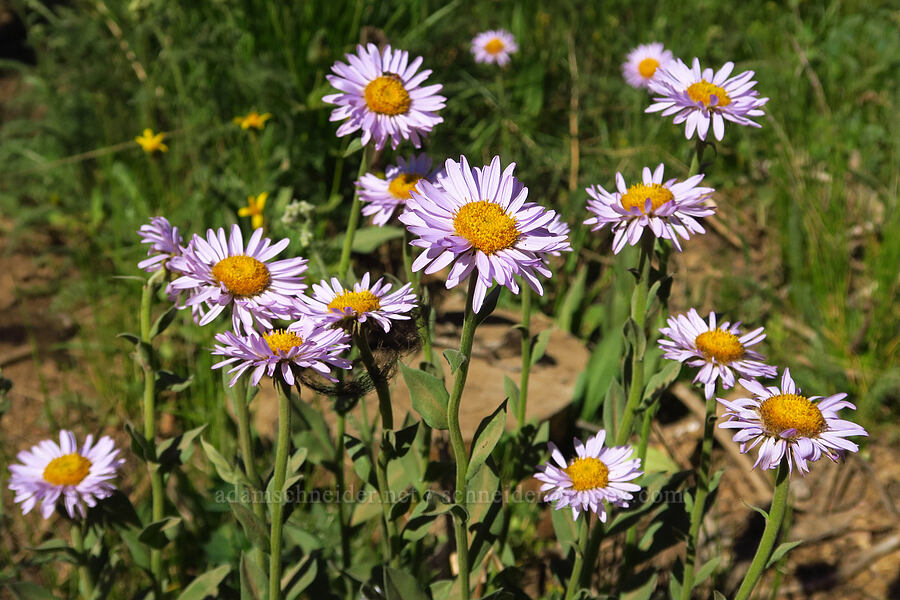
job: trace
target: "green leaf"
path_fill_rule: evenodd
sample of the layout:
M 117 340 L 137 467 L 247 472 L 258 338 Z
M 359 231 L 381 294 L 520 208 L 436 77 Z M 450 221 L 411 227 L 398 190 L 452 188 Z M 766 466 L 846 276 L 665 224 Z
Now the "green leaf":
M 765 568 L 767 569 L 777 562 L 788 552 L 792 549 L 803 543 L 802 539 L 797 541 L 787 542 L 781 544 L 774 550 L 767 563 Z
M 351 140 L 347 148 L 343 153 L 343 157 L 346 158 L 361 150 L 363 147 L 360 137 L 356 137 Z
M 287 590 L 284 595 L 284 600 L 294 600 L 302 594 L 312 583 L 315 579 L 318 572 L 318 566 L 317 553 L 307 556 L 295 566 L 287 571 L 282 578 L 282 582 L 288 582 L 284 586 Z
M 50 592 L 36 584 L 29 582 L 10 582 L 4 584 L 4 588 L 9 591 L 13 599 L 18 600 L 56 600 L 56 597 Z
M 229 505 L 232 511 L 235 515 L 250 542 L 256 547 L 262 549 L 268 549 L 269 545 L 269 533 L 267 528 L 265 522 L 250 509 L 242 504 L 237 502 L 230 502 Z
M 215 468 L 220 478 L 227 483 L 236 484 L 243 484 L 252 488 L 241 471 L 233 467 L 231 462 L 226 459 L 210 444 L 205 439 L 201 438 L 201 444 L 208 458 Z
M 247 552 L 242 552 L 240 566 L 240 578 L 241 600 L 266 600 L 268 597 L 268 585 L 267 575 L 253 559 L 252 560 Z
M 168 327 L 173 321 L 178 311 L 178 310 L 174 305 L 159 316 L 153 324 L 150 331 L 150 339 L 153 339 L 168 328 Z
M 658 572 L 652 572 L 645 582 L 635 589 L 622 593 L 620 597 L 621 600 L 649 600 L 655 589 L 658 576 Z M 635 577 L 641 577 L 641 574 L 640 574 Z
M 728 600 L 726 596 L 722 593 L 716 590 L 713 591 L 713 596 L 714 600 Z
M 451 368 L 451 374 L 454 374 L 459 368 L 463 364 L 468 361 L 468 358 L 462 353 L 457 350 L 452 349 L 448 349 L 443 352 L 443 356 L 444 356 Z
M 475 314 L 475 324 L 476 326 L 483 322 L 495 309 L 500 295 L 504 286 L 495 285 L 485 296 L 481 309 Z
M 518 404 L 520 391 L 517 385 L 508 375 L 504 375 L 504 391 L 507 398 L 515 410 Z
M 387 454 L 389 460 L 403 457 L 411 449 L 418 431 L 419 422 L 417 421 L 411 425 L 399 430 L 387 430 L 383 432 L 382 443 L 382 448 Z
M 308 448 L 302 447 L 296 450 L 294 454 L 290 457 L 288 465 L 288 474 L 294 474 L 298 473 L 305 461 L 308 455 Z
M 506 425 L 507 401 L 506 400 L 490 415 L 482 420 L 475 434 L 466 475 L 467 481 L 471 479 L 484 464 L 503 434 Z
M 155 549 L 161 549 L 170 542 L 170 538 L 166 532 L 174 534 L 174 529 L 178 527 L 181 523 L 181 518 L 177 517 L 167 517 L 159 521 L 154 522 L 146 526 L 140 533 L 138 537 L 139 541 Z
M 536 337 L 533 342 L 531 360 L 530 365 L 534 365 L 544 356 L 554 328 L 547 328 L 549 329 L 542 330 Z
M 411 368 L 400 362 L 401 373 L 410 393 L 412 407 L 421 415 L 423 420 L 433 429 L 448 429 L 447 416 L 447 407 L 449 400 L 449 394 L 441 380 L 420 370 Z
M 188 387 L 193 383 L 193 374 L 186 377 L 181 376 L 168 370 L 161 369 L 156 372 L 155 387 L 157 392 L 168 390 L 176 393 L 182 391 Z
M 675 576 L 671 576 L 669 580 L 669 595 L 670 599 L 675 600 L 680 600 L 682 593 L 682 582 L 678 580 Z
M 386 596 L 387 600 L 428 600 L 428 596 L 413 576 L 403 571 L 388 566 L 385 570 L 385 578 Z
M 551 509 L 551 518 L 556 538 L 565 553 L 578 542 L 578 526 L 573 518 L 571 510 L 565 508 L 560 510 Z
M 208 426 L 205 424 L 188 431 L 176 437 L 167 439 L 159 444 L 156 451 L 160 465 L 160 470 L 164 473 L 170 471 L 175 467 L 184 463 L 189 459 L 193 452 L 193 440 Z
M 131 423 L 125 423 L 125 429 L 131 439 L 132 452 L 142 460 L 146 462 L 156 461 L 155 450 L 142 433 L 137 431 Z
M 624 411 L 626 403 L 626 399 L 624 389 L 617 379 L 613 379 L 610 384 L 605 397 L 603 405 L 603 420 L 604 428 L 607 432 L 607 439 L 615 439 L 618 431 L 618 424 Z
M 177 600 L 202 600 L 208 596 L 218 596 L 218 587 L 231 570 L 231 565 L 223 565 L 207 572 L 193 580 L 178 597 Z
M 639 356 L 644 356 L 646 349 L 646 336 L 642 328 L 638 327 L 637 323 L 632 318 L 628 318 L 623 327 L 623 335 L 625 339 L 634 353 Z
M 653 398 L 667 389 L 671 383 L 675 381 L 679 375 L 681 370 L 681 363 L 677 361 L 667 361 L 667 363 L 663 368 L 648 379 L 644 390 L 643 399 L 646 400 Z
M 373 486 L 377 486 L 373 464 L 368 446 L 358 439 L 348 434 L 344 434 L 345 448 L 352 460 L 353 464 L 353 469 L 362 481 Z
M 757 512 L 762 515 L 764 519 L 768 520 L 769 516 L 767 512 L 763 509 L 757 506 L 753 505 L 741 500 L 742 503 L 749 508 Z
M 696 572 L 694 585 L 697 586 L 703 583 L 717 568 L 722 557 L 720 556 L 716 556 L 709 560 Z
M 386 225 L 382 227 L 369 227 L 358 229 L 355 234 L 352 245 L 353 252 L 366 254 L 371 253 L 383 244 L 389 241 L 402 238 L 405 230 L 399 227 Z

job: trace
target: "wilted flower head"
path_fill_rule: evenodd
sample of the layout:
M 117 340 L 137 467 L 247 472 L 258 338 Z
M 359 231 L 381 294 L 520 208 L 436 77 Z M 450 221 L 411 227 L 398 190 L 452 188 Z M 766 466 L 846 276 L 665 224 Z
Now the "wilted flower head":
M 510 62 L 510 55 L 518 51 L 518 47 L 512 34 L 507 31 L 502 30 L 491 30 L 479 33 L 473 39 L 471 45 L 471 50 L 474 56 L 475 61 L 479 63 L 495 63 L 503 67 Z
M 380 226 L 386 225 L 396 210 L 403 208 L 419 181 L 425 179 L 433 183 L 436 171 L 432 170 L 432 159 L 424 154 L 410 156 L 408 160 L 399 156 L 397 165 L 390 165 L 386 168 L 384 179 L 372 173 L 365 173 L 357 183 L 360 198 L 365 204 L 362 209 L 363 216 L 372 216 L 372 224 Z
M 614 235 L 612 247 L 614 254 L 620 252 L 626 244 L 636 245 L 640 240 L 647 226 L 657 238 L 671 240 L 676 248 L 681 251 L 679 237 L 688 240 L 691 233 L 705 233 L 704 229 L 696 219 L 714 214 L 715 208 L 705 205 L 705 201 L 714 190 L 707 187 L 698 187 L 704 176 L 699 174 L 680 182 L 673 178 L 663 182 L 664 165 L 660 164 L 654 171 L 644 167 L 642 182 L 628 187 L 621 173 L 616 173 L 616 192 L 610 193 L 600 185 L 588 187 L 586 191 L 590 197 L 587 208 L 594 216 L 584 221 L 596 231 L 609 224 Z
M 674 115 L 674 124 L 686 123 L 685 135 L 689 140 L 696 131 L 700 140 L 705 140 L 711 124 L 716 140 L 723 140 L 725 120 L 746 126 L 761 127 L 749 118 L 764 115 L 761 107 L 767 103 L 768 98 L 760 98 L 758 92 L 754 90 L 753 71 L 746 71 L 734 77 L 729 77 L 735 65 L 729 61 L 717 73 L 708 68 L 701 70 L 699 60 L 695 58 L 691 69 L 678 58 L 662 68 L 649 84 L 651 92 L 656 95 L 653 103 L 645 112 L 662 112 L 662 116 Z
M 604 501 L 618 507 L 628 507 L 633 492 L 640 491 L 640 486 L 629 482 L 642 475 L 640 459 L 629 459 L 633 452 L 632 446 L 624 446 L 603 448 L 606 432 L 602 430 L 583 445 L 579 439 L 574 440 L 577 457 L 569 462 L 552 442 L 548 444 L 552 460 L 543 465 L 534 477 L 544 483 L 540 488 L 542 492 L 548 492 L 545 496 L 546 502 L 556 502 L 554 509 L 558 510 L 568 506 L 572 509 L 573 518 L 577 519 L 582 511 L 589 511 L 598 515 L 601 522 L 606 522 L 607 517 Z
M 759 445 L 758 457 L 754 467 L 759 466 L 763 469 L 775 469 L 784 457 L 791 471 L 795 464 L 803 475 L 809 471 L 807 461 L 818 461 L 823 454 L 834 461 L 847 452 L 858 452 L 858 445 L 844 438 L 851 436 L 868 436 L 867 432 L 860 426 L 852 422 L 838 418 L 837 412 L 843 408 L 855 409 L 854 405 L 845 399 L 847 394 L 841 393 L 826 397 L 817 396 L 803 397 L 790 375 L 789 369 L 785 368 L 780 387 L 773 386 L 765 387 L 754 380 L 742 379 L 738 382 L 755 396 L 733 400 L 717 399 L 726 409 L 727 421 L 720 423 L 720 428 L 737 429 L 732 441 L 740 443 L 740 451 L 744 453 Z
M 672 53 L 664 48 L 663 44 L 655 42 L 653 43 L 639 45 L 628 54 L 626 61 L 622 66 L 623 75 L 629 85 L 636 88 L 647 88 L 650 82 L 658 72 L 660 68 L 665 68 L 673 59 Z
M 367 322 L 371 318 L 386 332 L 390 331 L 392 320 L 408 320 L 410 311 L 415 307 L 416 296 L 411 290 L 411 284 L 407 283 L 394 292 L 390 293 L 392 285 L 381 278 L 370 286 L 370 273 L 365 273 L 360 281 L 354 284 L 352 289 L 345 289 L 337 278 L 322 281 L 312 285 L 313 297 L 302 296 L 309 318 L 325 325 L 331 325 L 347 321 Z
M 495 156 L 490 166 L 471 168 L 465 156 L 461 156 L 459 162 L 448 159 L 445 164 L 445 174 L 438 177 L 440 187 L 423 180 L 419 183 L 400 218 L 410 232 L 419 237 L 409 243 L 424 249 L 413 263 L 413 270 L 432 273 L 452 265 L 446 284 L 447 289 L 454 287 L 477 270 L 473 301 L 474 311 L 480 309 L 487 291 L 495 282 L 518 294 L 519 288 L 514 276 L 520 276 L 539 294 L 544 293 L 537 275 L 552 276 L 546 262 L 548 255 L 571 249 L 555 212 L 526 201 L 528 189 L 513 176 L 514 162 L 502 170 L 499 156 Z
M 21 503 L 23 514 L 30 512 L 38 502 L 42 502 L 41 513 L 45 519 L 51 516 L 61 497 L 67 512 L 71 518 L 87 516 L 85 506 L 92 507 L 101 499 L 109 497 L 116 488 L 111 482 L 125 461 L 118 457 L 118 450 L 110 437 L 104 436 L 94 445 L 92 435 L 87 436 L 83 445 L 79 450 L 74 434 L 66 430 L 61 430 L 58 444 L 51 440 L 44 440 L 27 451 L 23 450 L 16 456 L 20 463 L 9 466 L 11 473 L 9 487 L 15 494 L 15 503 Z
M 362 130 L 362 144 L 366 146 L 371 139 L 379 151 L 390 138 L 392 148 L 396 148 L 402 139 L 410 140 L 418 149 L 422 137 L 430 132 L 434 126 L 443 121 L 436 113 L 445 106 L 445 98 L 437 94 L 442 85 L 420 86 L 430 74 L 430 70 L 418 71 L 423 59 L 419 56 L 409 63 L 409 53 L 387 47 L 380 53 L 374 44 L 368 44 L 366 48 L 358 45 L 356 54 L 346 54 L 349 64 L 338 61 L 331 68 L 336 75 L 328 75 L 327 80 L 341 92 L 323 97 L 323 101 L 338 106 L 331 114 L 330 121 L 345 121 L 337 131 L 338 138 Z
M 139 268 L 148 272 L 152 272 L 163 266 L 170 259 L 181 255 L 183 251 L 182 244 L 182 238 L 177 227 L 172 226 L 164 216 L 152 217 L 149 224 L 142 225 L 137 232 L 141 239 L 141 243 L 150 244 L 148 251 L 148 258 L 138 263 Z

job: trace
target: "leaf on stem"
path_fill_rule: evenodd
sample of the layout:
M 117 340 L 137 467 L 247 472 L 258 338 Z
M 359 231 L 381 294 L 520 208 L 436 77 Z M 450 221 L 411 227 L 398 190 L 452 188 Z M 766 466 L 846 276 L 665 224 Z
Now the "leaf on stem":
M 178 596 L 177 600 L 202 600 L 208 596 L 218 596 L 218 587 L 231 570 L 231 565 L 222 565 L 198 577 Z
M 457 350 L 453 349 L 448 349 L 443 352 L 443 356 L 444 356 L 451 368 L 451 374 L 454 374 L 459 368 L 463 364 L 468 361 L 468 358 L 463 354 Z
M 490 415 L 481 421 L 474 438 L 466 476 L 467 481 L 476 475 L 500 440 L 506 424 L 507 401 L 505 401 Z
M 448 429 L 447 414 L 447 407 L 449 400 L 449 395 L 442 381 L 436 377 L 417 369 L 411 368 L 400 362 L 401 373 L 409 390 L 412 406 L 422 417 L 426 424 L 435 429 Z

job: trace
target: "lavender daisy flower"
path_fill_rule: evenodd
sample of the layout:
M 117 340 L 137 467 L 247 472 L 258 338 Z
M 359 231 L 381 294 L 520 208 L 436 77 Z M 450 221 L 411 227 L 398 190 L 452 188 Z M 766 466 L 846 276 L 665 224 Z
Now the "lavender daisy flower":
M 337 61 L 331 68 L 336 75 L 327 76 L 328 81 L 341 92 L 323 97 L 323 101 L 338 106 L 331 114 L 330 121 L 345 121 L 336 132 L 341 137 L 362 129 L 362 145 L 367 145 L 370 140 L 374 140 L 376 150 L 380 150 L 390 137 L 392 148 L 396 148 L 402 139 L 410 140 L 417 149 L 421 144 L 421 136 L 428 134 L 434 126 L 444 121 L 435 113 L 444 108 L 446 98 L 437 94 L 442 85 L 420 86 L 431 73 L 431 69 L 417 72 L 423 61 L 420 56 L 409 62 L 409 52 L 391 49 L 388 45 L 380 54 L 375 44 L 368 44 L 365 50 L 360 44 L 355 55 L 347 54 L 348 64 Z
M 420 181 L 400 219 L 417 238 L 411 241 L 411 245 L 425 248 L 412 265 L 413 271 L 436 272 L 452 264 L 446 284 L 446 288 L 453 288 L 477 269 L 477 278 L 473 298 L 473 307 L 476 312 L 480 309 L 487 291 L 495 282 L 508 287 L 514 294 L 520 290 L 514 276 L 519 275 L 540 295 L 543 291 L 537 275 L 552 276 L 546 262 L 548 254 L 572 250 L 554 211 L 548 210 L 535 203 L 525 202 L 529 190 L 512 175 L 515 163 L 502 170 L 499 156 L 495 156 L 490 166 L 471 169 L 465 156 L 461 156 L 459 162 L 448 159 L 445 164 L 445 175 L 437 177 L 441 188 L 426 181 Z
M 420 180 L 425 179 L 433 182 L 436 171 L 432 171 L 432 159 L 424 154 L 410 156 L 409 160 L 399 157 L 397 165 L 387 166 L 384 179 L 372 173 L 365 173 L 356 184 L 359 188 L 359 198 L 366 203 L 362 210 L 363 216 L 372 216 L 372 224 L 380 226 L 386 225 L 396 210 L 403 207 Z
M 655 42 L 653 43 L 640 45 L 629 53 L 622 67 L 623 76 L 629 85 L 636 88 L 647 88 L 650 82 L 658 72 L 659 68 L 665 68 L 673 59 L 672 53 L 664 48 L 662 43 Z
M 471 49 L 476 63 L 493 63 L 504 66 L 510 62 L 510 55 L 518 51 L 518 47 L 512 34 L 504 30 L 490 30 L 478 34 L 474 37 L 471 43 Z
M 735 383 L 735 371 L 739 376 L 772 378 L 778 373 L 776 367 L 763 364 L 764 357 L 759 353 L 747 348 L 761 342 L 766 336 L 762 327 L 741 335 L 738 323 L 723 322 L 717 326 L 715 312 L 710 313 L 707 324 L 692 307 L 689 313 L 667 318 L 668 327 L 661 328 L 659 332 L 671 339 L 660 339 L 658 344 L 665 351 L 664 358 L 678 361 L 700 369 L 693 382 L 704 384 L 706 399 L 711 398 L 715 391 L 716 380 L 720 379 L 724 389 L 732 388 Z
M 642 475 L 640 459 L 629 459 L 634 449 L 630 446 L 602 448 L 607 433 L 602 430 L 583 444 L 577 439 L 573 440 L 577 456 L 571 463 L 567 463 L 563 455 L 552 442 L 548 444 L 552 459 L 557 463 L 548 462 L 540 468 L 534 477 L 542 482 L 541 491 L 547 493 L 544 499 L 548 502 L 556 502 L 554 509 L 559 510 L 569 505 L 576 520 L 582 511 L 590 511 L 598 515 L 601 522 L 606 522 L 607 516 L 604 501 L 618 507 L 628 507 L 633 492 L 640 491 L 640 486 L 629 482 Z
M 845 452 L 858 452 L 858 445 L 844 438 L 851 436 L 868 436 L 867 432 L 860 426 L 852 422 L 838 418 L 837 412 L 843 408 L 856 409 L 853 404 L 845 400 L 847 394 L 841 393 L 826 397 L 803 397 L 789 374 L 789 369 L 784 368 L 780 389 L 774 386 L 766 387 L 754 380 L 741 379 L 739 383 L 756 397 L 730 401 L 720 398 L 716 399 L 727 408 L 725 414 L 728 420 L 720 424 L 720 428 L 737 429 L 732 441 L 740 443 L 740 451 L 744 453 L 759 445 L 758 457 L 754 467 L 759 466 L 763 469 L 775 469 L 785 456 L 791 473 L 794 465 L 804 474 L 810 471 L 807 462 L 819 460 L 823 454 L 836 462 Z
M 371 317 L 386 333 L 391 329 L 391 320 L 407 320 L 411 317 L 407 314 L 416 306 L 416 296 L 411 290 L 411 284 L 407 283 L 394 292 L 390 293 L 392 285 L 381 278 L 370 286 L 370 273 L 365 273 L 360 281 L 354 284 L 352 290 L 345 289 L 337 278 L 332 278 L 330 283 L 326 280 L 312 286 L 313 293 L 312 297 L 304 296 L 300 298 L 307 306 L 307 313 L 310 318 L 324 325 L 331 325 L 348 320 L 364 323 Z
M 649 82 L 649 88 L 656 96 L 652 105 L 644 111 L 649 113 L 663 111 L 662 116 L 674 115 L 674 124 L 686 123 L 685 138 L 690 139 L 696 131 L 700 140 L 705 140 L 711 123 L 716 140 L 722 140 L 726 120 L 742 125 L 762 127 L 749 118 L 764 115 L 761 107 L 768 102 L 768 98 L 760 98 L 758 92 L 754 90 L 753 71 L 747 71 L 729 78 L 734 66 L 734 62 L 727 62 L 717 73 L 709 68 L 701 70 L 699 60 L 695 58 L 691 69 L 681 59 L 676 59 L 660 69 L 658 74 Z
M 261 334 L 253 330 L 242 336 L 230 331 L 215 335 L 215 340 L 221 344 L 215 346 L 212 354 L 226 357 L 226 359 L 213 365 L 213 369 L 234 365 L 227 373 L 234 374 L 229 385 L 234 386 L 240 376 L 252 367 L 251 384 L 257 386 L 263 374 L 273 377 L 279 377 L 289 385 L 293 385 L 298 375 L 305 369 L 312 369 L 331 381 L 337 381 L 331 374 L 331 367 L 350 369 L 351 362 L 337 356 L 349 348 L 349 336 L 343 329 L 326 327 L 308 319 L 300 319 L 285 329 L 272 330 Z
M 699 174 L 680 182 L 673 178 L 663 182 L 664 165 L 660 164 L 653 172 L 645 166 L 642 173 L 642 182 L 627 188 L 621 172 L 616 174 L 616 192 L 610 193 L 599 185 L 586 188 L 589 197 L 586 209 L 594 215 L 583 223 L 595 226 L 591 229 L 596 231 L 609 224 L 614 234 L 612 247 L 614 254 L 619 253 L 626 244 L 637 245 L 648 225 L 656 237 L 671 240 L 677 249 L 681 250 L 679 236 L 687 241 L 692 233 L 705 233 L 697 218 L 709 216 L 716 211 L 713 207 L 705 205 L 705 201 L 714 190 L 707 187 L 698 187 L 704 176 Z
M 101 499 L 109 497 L 116 488 L 110 481 L 125 461 L 117 456 L 119 452 L 110 436 L 102 436 L 95 445 L 91 434 L 87 436 L 82 447 L 78 448 L 74 434 L 62 429 L 59 436 L 60 442 L 58 446 L 53 440 L 44 440 L 30 449 L 19 452 L 17 458 L 22 463 L 9 466 L 11 473 L 9 487 L 15 494 L 15 502 L 20 504 L 24 515 L 30 512 L 41 501 L 41 514 L 46 520 L 53 513 L 58 501 L 62 497 L 67 514 L 72 518 L 87 516 L 85 506 L 92 507 Z
M 189 294 L 184 305 L 192 307 L 204 303 L 208 311 L 195 313 L 195 318 L 201 314 L 198 323 L 203 326 L 212 321 L 226 308 L 233 305 L 232 319 L 235 331 L 242 326 L 249 332 L 256 320 L 266 328 L 272 328 L 270 318 L 285 318 L 285 313 L 279 308 L 288 305 L 306 289 L 302 274 L 306 269 L 306 259 L 293 258 L 269 262 L 288 246 L 290 240 L 284 239 L 273 245 L 269 238 L 263 238 L 261 228 L 255 230 L 245 247 L 239 225 L 233 225 L 230 236 L 226 239 L 225 229 L 208 230 L 206 240 L 196 234 L 176 266 L 185 274 L 170 284 L 170 290 L 175 293 L 184 290 Z
M 172 226 L 164 216 L 152 217 L 149 224 L 142 225 L 138 231 L 138 235 L 142 238 L 141 243 L 151 244 L 148 250 L 148 258 L 138 263 L 138 268 L 148 272 L 153 272 L 164 266 L 168 266 L 167 261 L 181 255 L 183 251 L 182 244 L 182 238 L 177 227 Z

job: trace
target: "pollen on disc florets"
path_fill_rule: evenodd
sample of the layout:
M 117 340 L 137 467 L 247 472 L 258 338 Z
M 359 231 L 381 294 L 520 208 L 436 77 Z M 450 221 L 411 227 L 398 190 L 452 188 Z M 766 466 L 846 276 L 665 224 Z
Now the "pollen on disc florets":
M 72 453 L 52 459 L 44 470 L 43 475 L 44 480 L 54 485 L 77 485 L 82 482 L 89 473 L 92 464 L 90 460 L 76 453 Z
M 486 43 L 484 47 L 485 51 L 490 54 L 495 55 L 501 52 L 504 48 L 504 44 L 500 39 L 495 37 Z
M 594 457 L 576 458 L 565 470 L 572 482 L 573 489 L 577 491 L 585 491 L 594 489 L 605 488 L 608 484 L 609 470 L 605 463 Z
M 493 202 L 484 200 L 466 203 L 462 206 L 454 217 L 453 223 L 456 234 L 470 242 L 473 247 L 489 255 L 510 247 L 518 240 L 520 233 L 517 228 L 516 219 L 506 214 L 501 206 Z
M 696 337 L 695 342 L 698 350 L 709 360 L 714 359 L 721 363 L 728 363 L 742 358 L 746 352 L 738 337 L 733 334 L 719 328 L 714 330 L 704 332 Z
M 303 344 L 303 339 L 294 332 L 281 329 L 268 332 L 262 336 L 273 353 L 281 352 L 286 353 L 292 349 Z
M 694 103 L 699 102 L 710 108 L 711 96 L 715 95 L 718 99 L 716 107 L 725 107 L 731 103 L 731 99 L 723 88 L 713 84 L 704 79 L 689 86 L 687 90 L 687 94 Z
M 271 275 L 265 264 L 255 258 L 243 255 L 226 257 L 212 267 L 212 274 L 215 279 L 224 285 L 232 295 L 242 297 L 251 297 L 259 294 L 266 290 L 271 282 Z
M 362 314 L 380 309 L 380 302 L 377 296 L 370 291 L 366 290 L 360 291 L 349 291 L 345 290 L 327 305 L 328 309 L 342 311 L 349 308 L 356 314 Z
M 402 81 L 397 75 L 387 73 L 373 80 L 365 86 L 364 95 L 365 101 L 369 109 L 376 113 L 394 116 L 406 113 L 409 109 L 411 104 L 411 98 Z
M 655 210 L 674 199 L 674 194 L 667 188 L 661 184 L 654 183 L 652 184 L 636 184 L 631 186 L 628 190 L 621 198 L 621 205 L 625 210 L 630 211 L 636 207 L 643 214 L 646 200 L 649 198 L 651 202 L 651 210 Z
M 393 178 L 389 184 L 389 192 L 395 197 L 401 199 L 410 199 L 411 193 L 415 188 L 417 184 L 424 176 L 412 173 L 403 173 Z
M 649 79 L 649 78 L 653 77 L 660 63 L 656 58 L 649 57 L 642 60 L 638 65 L 638 71 L 642 77 Z
M 768 433 L 778 436 L 784 431 L 795 430 L 796 434 L 789 437 L 816 437 L 827 429 L 826 421 L 818 407 L 805 397 L 795 394 L 781 394 L 764 399 L 758 409 L 764 429 Z

